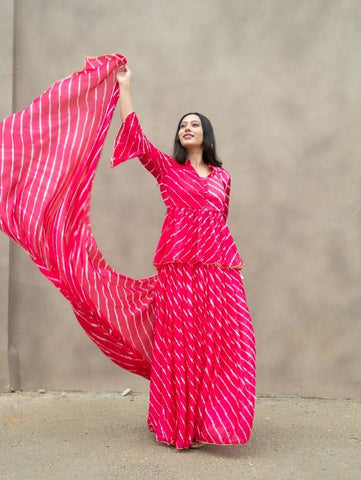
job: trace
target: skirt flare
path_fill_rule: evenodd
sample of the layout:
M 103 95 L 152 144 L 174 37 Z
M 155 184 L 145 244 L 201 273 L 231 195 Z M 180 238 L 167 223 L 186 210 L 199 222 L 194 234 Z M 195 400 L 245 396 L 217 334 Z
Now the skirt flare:
M 240 271 L 206 264 L 170 263 L 161 266 L 158 270 L 158 277 L 155 289 L 155 312 L 153 354 L 150 381 L 149 404 L 147 423 L 149 430 L 155 433 L 156 441 L 171 444 L 176 448 L 189 448 L 193 441 L 215 444 L 240 444 L 248 442 L 253 424 L 255 400 L 255 341 L 253 328 Z

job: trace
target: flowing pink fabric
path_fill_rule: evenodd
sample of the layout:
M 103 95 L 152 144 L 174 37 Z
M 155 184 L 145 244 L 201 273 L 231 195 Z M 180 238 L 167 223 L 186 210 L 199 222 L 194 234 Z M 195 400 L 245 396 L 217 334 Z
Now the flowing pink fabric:
M 89 214 L 91 188 L 96 168 L 119 94 L 119 90 L 115 75 L 116 68 L 126 60 L 122 55 L 116 54 L 86 59 L 85 68 L 54 84 L 25 109 L 7 118 L 0 124 L 1 138 L 0 204 L 0 227 L 6 234 L 27 251 L 40 270 L 61 292 L 71 303 L 76 317 L 88 335 L 109 358 L 121 367 L 146 378 L 150 377 L 154 312 L 153 306 L 156 275 L 140 279 L 133 279 L 115 272 L 107 263 L 99 250 L 91 231 Z
M 54 84 L 24 110 L 5 119 L 1 124 L 0 228 L 27 251 L 40 270 L 63 294 L 71 303 L 76 317 L 88 335 L 111 360 L 123 368 L 150 380 L 150 398 L 147 425 L 159 441 L 172 444 L 177 448 L 188 448 L 194 439 L 208 443 L 233 444 L 248 442 L 252 427 L 255 401 L 255 339 L 241 274 L 244 265 L 226 222 L 229 209 L 231 176 L 224 168 L 212 166 L 209 176 L 202 178 L 188 161 L 183 165 L 157 149 L 143 133 L 135 112 L 130 113 L 123 123 L 115 140 L 111 166 L 115 166 L 136 156 L 158 183 L 167 211 L 153 262 L 158 271 L 156 275 L 140 279 L 133 279 L 116 272 L 106 263 L 91 232 L 89 217 L 91 186 L 119 93 L 115 74 L 118 64 L 127 60 L 118 53 L 94 58 L 86 58 L 85 68 Z

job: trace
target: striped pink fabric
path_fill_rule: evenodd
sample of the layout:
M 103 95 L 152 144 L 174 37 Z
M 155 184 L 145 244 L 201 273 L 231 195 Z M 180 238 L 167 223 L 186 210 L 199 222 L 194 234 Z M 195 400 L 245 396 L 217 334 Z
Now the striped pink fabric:
M 156 290 L 153 355 L 147 425 L 149 430 L 155 433 L 155 440 L 174 445 L 177 449 L 188 448 L 194 440 L 206 443 L 225 444 L 245 444 L 250 437 L 253 421 L 255 401 L 255 351 L 254 334 L 243 285 L 239 270 L 198 263 L 167 263 L 159 269 Z
M 231 176 L 224 168 L 211 166 L 212 172 L 206 177 L 201 177 L 188 160 L 183 166 L 170 156 L 159 151 L 147 138 L 142 132 L 136 113 L 132 112 L 125 119 L 116 139 L 112 166 L 116 165 L 131 158 L 138 157 L 142 163 L 157 180 L 163 200 L 167 208 L 167 214 L 165 218 L 153 262 L 156 267 L 168 262 L 178 262 L 211 264 L 228 268 L 241 269 L 244 263 L 240 257 L 236 246 L 226 222 L 228 214 Z
M 7 118 L 0 124 L 1 143 L 0 198 L 0 227 L 6 234 L 27 251 L 40 270 L 61 292 L 71 303 L 76 317 L 89 336 L 110 359 L 120 366 L 146 378 L 150 377 L 152 353 L 154 312 L 153 304 L 157 275 L 140 279 L 132 279 L 114 271 L 106 262 L 98 248 L 91 231 L 89 215 L 92 182 L 119 93 L 115 72 L 120 63 L 127 61 L 122 55 L 115 54 L 86 59 L 85 68 L 55 83 L 25 109 Z
M 252 427 L 255 399 L 255 340 L 241 275 L 243 263 L 227 225 L 231 181 L 229 173 L 223 167 L 213 167 L 208 177 L 200 177 L 189 161 L 181 166 L 170 156 L 158 151 L 143 134 L 135 112 L 127 116 L 115 140 L 112 167 L 136 156 L 157 180 L 167 211 L 153 262 L 158 271 L 156 275 L 140 279 L 133 279 L 116 272 L 106 263 L 92 235 L 89 218 L 91 186 L 120 91 L 114 75 L 118 65 L 127 60 L 118 53 L 94 58 L 86 58 L 85 68 L 54 84 L 24 110 L 5 119 L 1 124 L 0 227 L 9 237 L 26 250 L 39 269 L 71 303 L 76 317 L 88 335 L 109 358 L 119 366 L 150 380 L 150 397 L 147 427 L 154 432 L 157 440 L 172 444 L 177 448 L 188 448 L 193 440 L 223 444 L 245 443 L 249 438 Z

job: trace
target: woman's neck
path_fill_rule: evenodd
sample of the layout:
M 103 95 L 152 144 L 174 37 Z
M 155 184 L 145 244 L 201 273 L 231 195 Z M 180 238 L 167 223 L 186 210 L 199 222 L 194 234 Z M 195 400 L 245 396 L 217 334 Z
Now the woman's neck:
M 203 150 L 201 149 L 188 149 L 187 152 L 187 157 L 190 161 L 193 166 L 196 167 L 196 168 L 201 166 L 204 165 L 203 158 Z

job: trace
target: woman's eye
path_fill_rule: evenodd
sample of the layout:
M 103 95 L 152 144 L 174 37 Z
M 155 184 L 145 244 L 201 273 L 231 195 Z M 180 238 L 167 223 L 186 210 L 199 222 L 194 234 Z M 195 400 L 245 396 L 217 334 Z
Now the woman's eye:
M 201 125 L 198 123 L 192 123 L 191 126 L 194 127 L 198 127 Z M 186 128 L 186 125 L 185 124 L 181 124 L 179 128 L 180 130 Z

